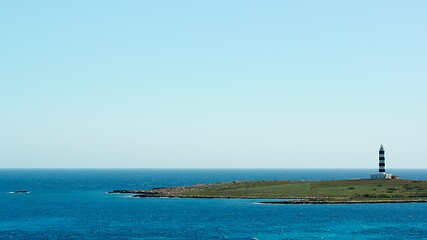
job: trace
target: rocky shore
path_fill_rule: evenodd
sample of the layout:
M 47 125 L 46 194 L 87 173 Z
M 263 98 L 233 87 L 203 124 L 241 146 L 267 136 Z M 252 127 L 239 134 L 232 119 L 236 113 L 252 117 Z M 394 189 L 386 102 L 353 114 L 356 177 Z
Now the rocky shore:
M 142 198 L 149 197 L 184 197 L 186 196 L 181 196 L 177 193 L 181 191 L 185 192 L 194 189 L 200 188 L 206 186 L 206 184 L 198 184 L 200 185 L 188 186 L 182 186 L 170 188 L 154 188 L 150 190 L 123 190 L 125 189 L 119 190 L 114 190 L 108 193 L 134 194 L 136 194 L 132 197 L 138 197 Z
M 306 200 L 291 200 L 287 201 L 270 201 L 260 202 L 258 203 L 265 204 L 368 204 L 389 203 L 426 203 L 427 201 L 427 200 L 374 200 L 354 201 L 338 201 L 334 200 L 332 201 L 324 200 L 320 201 Z

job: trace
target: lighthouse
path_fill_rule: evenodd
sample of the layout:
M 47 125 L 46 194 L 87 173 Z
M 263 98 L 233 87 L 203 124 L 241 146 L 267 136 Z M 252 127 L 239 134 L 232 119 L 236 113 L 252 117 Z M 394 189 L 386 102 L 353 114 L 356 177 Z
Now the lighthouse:
M 385 150 L 383 145 L 381 143 L 379 151 L 379 172 L 374 174 L 370 174 L 370 178 L 373 179 L 396 179 L 400 178 L 398 176 L 394 176 L 391 174 L 386 173 L 385 166 Z
M 379 173 L 385 173 L 385 151 L 383 146 L 381 143 L 379 153 Z

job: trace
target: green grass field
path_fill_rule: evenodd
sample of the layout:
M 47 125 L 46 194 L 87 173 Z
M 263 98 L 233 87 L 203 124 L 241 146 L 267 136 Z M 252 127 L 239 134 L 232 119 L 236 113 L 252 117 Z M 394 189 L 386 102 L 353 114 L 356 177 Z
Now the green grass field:
M 397 180 L 379 180 L 362 179 L 358 180 L 345 180 L 323 181 L 250 181 L 230 182 L 196 186 L 183 188 L 175 188 L 169 189 L 165 192 L 168 196 L 179 197 L 219 197 L 242 198 L 303 198 L 321 200 L 323 199 L 344 201 L 361 200 L 391 200 L 427 200 L 427 181 Z

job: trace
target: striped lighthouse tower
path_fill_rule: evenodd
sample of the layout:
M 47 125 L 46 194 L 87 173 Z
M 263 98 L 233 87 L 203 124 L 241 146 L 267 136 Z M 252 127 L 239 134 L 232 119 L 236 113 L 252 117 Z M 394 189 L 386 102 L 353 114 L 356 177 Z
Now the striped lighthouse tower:
M 385 151 L 383 145 L 381 144 L 379 152 L 379 172 L 381 173 L 385 173 Z
M 388 174 L 385 171 L 385 151 L 383 146 L 381 143 L 379 151 L 379 173 L 370 174 L 370 178 L 373 179 L 399 179 L 399 176 Z

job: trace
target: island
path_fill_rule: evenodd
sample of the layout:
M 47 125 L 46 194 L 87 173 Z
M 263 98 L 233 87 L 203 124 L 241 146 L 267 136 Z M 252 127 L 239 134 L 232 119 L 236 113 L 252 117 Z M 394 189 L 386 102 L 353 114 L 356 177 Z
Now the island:
M 304 181 L 290 181 L 282 180 L 260 181 L 241 181 L 225 182 L 213 184 L 201 184 L 190 186 L 182 186 L 167 188 L 156 188 L 149 190 L 114 190 L 109 193 L 120 193 L 133 194 L 133 197 L 139 198 L 156 197 L 181 198 L 237 198 L 260 199 L 270 199 L 267 201 L 262 201 L 259 203 L 272 204 L 340 204 L 363 203 L 395 203 L 418 202 L 427 202 L 427 181 L 423 180 L 381 179 L 376 180 L 370 179 L 353 179 L 351 180 Z

